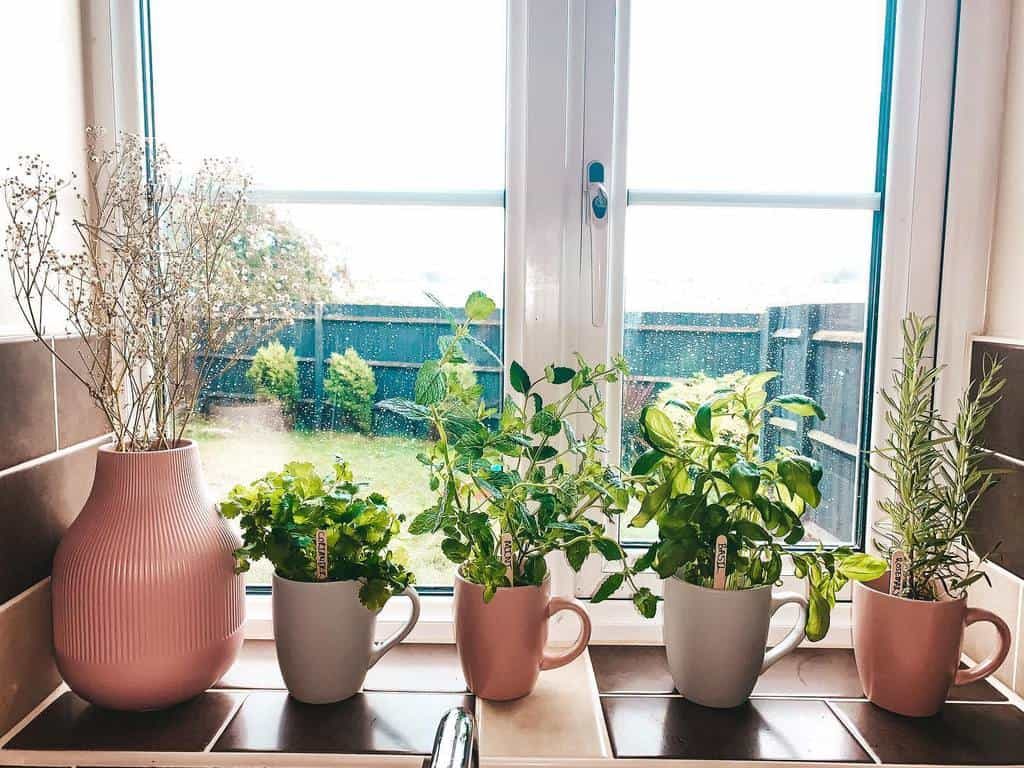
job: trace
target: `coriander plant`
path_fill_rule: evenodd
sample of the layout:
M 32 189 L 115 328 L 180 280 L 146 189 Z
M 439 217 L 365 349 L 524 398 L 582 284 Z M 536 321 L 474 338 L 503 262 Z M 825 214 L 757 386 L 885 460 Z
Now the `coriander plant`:
M 560 550 L 577 572 L 592 551 L 612 561 L 626 560 L 619 542 L 605 534 L 605 523 L 626 510 L 630 495 L 618 469 L 603 464 L 605 423 L 602 387 L 629 373 L 624 360 L 618 357 L 609 364 L 590 365 L 578 355 L 574 366 L 548 365 L 541 375 L 532 376 L 516 361 L 509 367 L 509 381 L 515 394 L 506 397 L 500 411 L 486 405 L 479 392 L 469 399 L 454 378 L 444 374 L 452 365 L 466 364 L 465 348 L 476 345 L 500 364 L 502 360 L 471 334 L 471 323 L 486 319 L 495 309 L 494 301 L 478 291 L 467 298 L 463 322 L 451 317 L 452 333 L 440 340 L 440 358 L 423 363 L 415 383 L 415 400 L 386 400 L 379 406 L 429 425 L 436 437 L 430 452 L 418 458 L 428 469 L 436 502 L 412 521 L 409 530 L 415 534 L 443 532 L 442 550 L 467 580 L 484 587 L 484 600 L 490 600 L 498 588 L 542 584 L 547 575 L 546 554 Z M 629 570 L 614 574 L 618 586 L 628 579 L 637 609 L 645 616 L 653 616 L 657 600 L 648 588 L 636 588 Z M 511 559 L 502 561 L 501 538 L 511 538 Z M 581 434 L 576 429 L 581 422 L 588 426 Z
M 879 503 L 888 518 L 875 526 L 877 548 L 889 559 L 897 549 L 907 556 L 907 576 L 901 596 L 917 600 L 940 600 L 945 595 L 963 597 L 970 585 L 987 576 L 979 567 L 992 553 L 974 553 L 969 530 L 970 516 L 982 497 L 996 482 L 1002 471 L 984 466 L 989 457 L 981 442 L 984 427 L 1006 380 L 998 378 L 1002 365 L 999 360 L 985 359 L 981 380 L 969 386 L 959 399 L 955 418 L 951 422 L 940 415 L 933 404 L 933 390 L 943 368 L 926 362 L 935 330 L 934 319 L 911 314 L 903 322 L 903 351 L 892 377 L 892 389 L 881 392 L 887 407 L 885 419 L 891 435 L 874 453 L 879 461 L 872 468 L 892 488 L 892 495 Z
M 726 589 L 744 589 L 780 583 L 786 546 L 801 542 L 806 534 L 801 518 L 807 508 L 820 504 L 821 464 L 788 448 L 780 448 L 774 457 L 762 458 L 759 444 L 766 413 L 778 407 L 800 417 L 826 418 L 818 403 L 803 395 L 787 394 L 769 400 L 764 386 L 779 375 L 773 371 L 735 377 L 704 402 L 671 400 L 666 406 L 689 412 L 689 419 L 674 419 L 659 406 L 646 406 L 641 415 L 641 434 L 649 449 L 638 458 L 631 473 L 641 505 L 629 525 L 642 528 L 655 520 L 660 538 L 631 566 L 634 573 L 651 567 L 663 578 L 674 576 L 700 586 L 713 586 L 715 542 L 721 534 L 727 539 Z M 817 640 L 825 636 L 836 593 L 850 578 L 862 580 L 878 577 L 885 569 L 884 562 L 844 547 L 827 552 L 820 547 L 815 551 L 790 553 L 798 576 L 809 581 L 809 607 L 806 628 L 808 639 Z M 678 423 L 692 425 L 681 433 Z M 596 600 L 608 590 L 599 590 Z
M 281 472 L 270 472 L 252 484 L 235 486 L 219 507 L 223 517 L 240 520 L 244 545 L 235 552 L 237 573 L 248 571 L 252 561 L 267 558 L 272 562 L 278 575 L 293 581 L 317 582 L 315 541 L 318 531 L 326 531 L 328 581 L 360 580 L 362 584 L 359 593 L 360 602 L 373 612 L 381 609 L 390 597 L 400 593 L 414 581 L 414 577 L 404 566 L 400 554 L 389 549 L 392 537 L 399 533 L 404 516 L 392 512 L 385 497 L 377 492 L 364 493 L 347 464 L 338 459 L 327 476 L 320 477 L 312 463 L 294 462 L 287 464 Z

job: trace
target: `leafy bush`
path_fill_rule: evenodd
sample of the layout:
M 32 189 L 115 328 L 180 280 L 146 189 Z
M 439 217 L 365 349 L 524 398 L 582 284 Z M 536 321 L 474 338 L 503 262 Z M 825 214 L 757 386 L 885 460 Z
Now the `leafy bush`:
M 372 611 L 380 610 L 391 596 L 400 593 L 415 580 L 403 565 L 404 553 L 391 551 L 389 545 L 393 536 L 399 533 L 404 517 L 391 512 L 386 497 L 376 492 L 365 494 L 346 463 L 337 460 L 330 475 L 319 477 L 312 463 L 296 462 L 286 464 L 282 472 L 271 472 L 252 484 L 235 486 L 219 509 L 224 518 L 240 518 L 244 546 L 235 551 L 236 572 L 246 572 L 252 562 L 266 557 L 273 563 L 279 576 L 296 581 L 316 582 L 316 536 L 319 531 L 326 531 L 327 555 L 327 577 L 329 581 L 359 580 L 363 583 L 359 593 L 360 601 Z
M 287 349 L 278 341 L 273 341 L 258 349 L 245 377 L 252 383 L 258 399 L 272 399 L 280 402 L 286 412 L 293 413 L 299 396 L 298 365 L 294 349 Z
M 547 576 L 546 554 L 560 550 L 577 572 L 592 551 L 609 560 L 624 561 L 624 551 L 615 539 L 607 535 L 604 521 L 612 521 L 626 509 L 630 497 L 616 469 L 603 464 L 605 430 L 603 388 L 628 373 L 624 359 L 591 366 L 578 356 L 573 367 L 551 364 L 535 379 L 516 361 L 510 365 L 510 383 L 516 394 L 508 396 L 499 415 L 477 395 L 464 403 L 461 391 L 453 391 L 445 366 L 465 363 L 463 344 L 481 345 L 469 333 L 471 323 L 486 319 L 495 308 L 494 302 L 478 291 L 467 298 L 465 322 L 452 321 L 452 334 L 442 345 L 442 358 L 423 363 L 416 380 L 415 401 L 388 400 L 379 404 L 401 415 L 428 423 L 438 436 L 430 452 L 419 458 L 429 468 L 430 486 L 437 494 L 435 503 L 412 520 L 408 531 L 416 535 L 443 532 L 442 551 L 466 579 L 483 587 L 485 601 L 491 599 L 500 586 L 540 585 Z M 648 588 L 637 588 L 628 570 L 616 573 L 619 583 L 628 578 L 637 609 L 646 616 L 654 615 L 657 600 Z M 592 427 L 588 434 L 576 434 L 571 418 L 585 413 Z M 540 389 L 551 399 L 545 402 Z
M 373 370 L 353 348 L 349 347 L 344 354 L 332 353 L 329 362 L 324 388 L 329 400 L 345 422 L 351 425 L 359 432 L 368 433 L 372 431 L 372 418 L 373 398 L 377 391 L 377 386 Z
M 726 540 L 725 576 L 727 589 L 746 589 L 779 583 L 786 544 L 795 545 L 805 537 L 801 517 L 807 508 L 820 504 L 821 464 L 784 447 L 767 460 L 760 456 L 759 442 L 765 415 L 778 407 L 798 417 L 826 418 L 818 403 L 803 395 L 789 394 L 768 399 L 764 386 L 779 375 L 775 371 L 736 377 L 729 387 L 716 389 L 706 400 L 668 401 L 671 406 L 688 412 L 685 419 L 673 418 L 659 406 L 646 406 L 640 418 L 642 435 L 649 448 L 632 467 L 635 494 L 643 501 L 630 526 L 641 528 L 653 520 L 658 524 L 659 538 L 632 567 L 636 572 L 652 567 L 663 579 L 675 576 L 695 585 L 712 587 L 716 567 L 716 544 L 720 536 Z M 816 551 L 791 553 L 797 577 L 809 580 L 807 638 L 818 641 L 826 634 L 836 594 L 850 579 L 868 580 L 885 572 L 885 562 L 843 547 L 826 553 L 821 547 Z M 599 588 L 595 601 L 611 593 Z M 679 420 L 689 425 L 684 431 L 678 427 Z

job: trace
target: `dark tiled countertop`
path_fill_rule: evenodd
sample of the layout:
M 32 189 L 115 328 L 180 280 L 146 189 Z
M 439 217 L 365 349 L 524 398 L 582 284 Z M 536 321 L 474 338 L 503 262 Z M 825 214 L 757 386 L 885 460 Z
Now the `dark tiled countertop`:
M 741 760 L 932 765 L 1024 765 L 1024 713 L 989 683 L 982 682 L 951 689 L 949 702 L 936 717 L 916 719 L 896 716 L 865 701 L 851 650 L 843 649 L 800 648 L 779 662 L 761 677 L 749 703 L 732 710 L 710 710 L 688 702 L 675 692 L 662 646 L 595 646 L 590 652 L 613 753 L 619 758 Z
M 947 707 L 935 718 L 909 719 L 890 714 L 864 701 L 851 651 L 839 649 L 799 649 L 763 675 L 750 702 L 733 710 L 705 710 L 674 693 L 662 647 L 592 646 L 590 652 L 599 698 L 590 691 L 580 691 L 579 705 L 603 716 L 615 758 L 856 764 L 943 765 L 1024 765 L 1024 713 L 992 686 L 984 683 L 954 689 Z M 387 655 L 368 675 L 364 692 L 339 704 L 314 706 L 291 700 L 284 691 L 271 642 L 248 642 L 239 662 L 215 688 L 194 700 L 163 712 L 119 713 L 97 709 L 70 692 L 59 696 L 0 749 L 0 765 L 261 765 L 305 761 L 299 754 L 337 763 L 358 761 L 359 756 L 377 756 L 375 760 L 419 759 L 430 752 L 437 723 L 445 711 L 458 704 L 473 709 L 452 645 L 402 645 Z M 487 729 L 494 725 L 492 712 L 481 738 L 485 768 Z M 530 744 L 525 743 L 522 757 L 530 758 Z

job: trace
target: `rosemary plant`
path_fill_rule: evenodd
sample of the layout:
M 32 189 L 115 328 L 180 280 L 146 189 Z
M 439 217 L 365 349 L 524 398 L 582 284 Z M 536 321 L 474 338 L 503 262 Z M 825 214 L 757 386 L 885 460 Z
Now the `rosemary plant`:
M 985 466 L 988 455 L 981 443 L 982 432 L 1006 380 L 999 378 L 1002 362 L 988 357 L 984 362 L 980 380 L 971 384 L 958 400 L 956 417 L 950 421 L 938 413 L 933 402 L 933 391 L 943 368 L 926 362 L 935 330 L 934 319 L 911 314 L 903 322 L 903 348 L 898 367 L 892 375 L 892 390 L 881 391 L 887 409 L 885 421 L 891 433 L 882 446 L 875 449 L 872 469 L 892 488 L 892 496 L 879 502 L 882 510 L 889 517 L 874 526 L 876 548 L 889 559 L 899 549 L 907 557 L 907 576 L 901 596 L 917 600 L 940 600 L 945 594 L 961 598 L 971 584 L 988 577 L 980 567 L 993 551 L 977 554 L 972 545 L 969 524 L 972 512 L 1003 471 Z

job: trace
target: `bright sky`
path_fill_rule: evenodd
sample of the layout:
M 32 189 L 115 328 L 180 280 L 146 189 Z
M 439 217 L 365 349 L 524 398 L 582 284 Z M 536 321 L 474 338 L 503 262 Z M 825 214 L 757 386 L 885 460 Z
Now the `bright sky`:
M 333 189 L 500 189 L 504 187 L 505 129 L 505 10 L 503 0 L 377 0 L 371 3 L 306 0 L 152 0 L 158 136 L 187 164 L 205 155 L 238 156 L 262 187 Z M 775 192 L 872 192 L 884 15 L 884 0 L 633 0 L 627 157 L 629 186 L 699 190 Z M 628 311 L 757 311 L 770 303 L 865 300 L 871 217 L 868 212 L 685 208 L 633 208 L 627 215 L 625 304 Z M 343 300 L 388 303 L 422 303 L 422 289 L 435 291 L 454 304 L 479 287 L 500 298 L 504 240 L 501 209 L 299 205 L 282 210 L 293 223 L 318 239 L 334 261 L 344 261 L 357 285 Z

